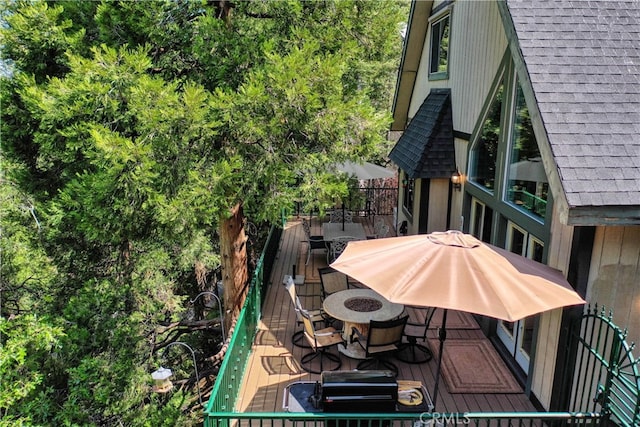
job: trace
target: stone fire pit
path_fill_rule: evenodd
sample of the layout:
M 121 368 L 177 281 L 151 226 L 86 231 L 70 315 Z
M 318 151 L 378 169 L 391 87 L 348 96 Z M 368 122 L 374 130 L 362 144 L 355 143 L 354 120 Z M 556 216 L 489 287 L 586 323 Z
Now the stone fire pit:
M 371 312 L 379 310 L 383 307 L 383 303 L 376 299 L 364 297 L 353 297 L 345 300 L 344 305 L 348 309 L 359 312 Z

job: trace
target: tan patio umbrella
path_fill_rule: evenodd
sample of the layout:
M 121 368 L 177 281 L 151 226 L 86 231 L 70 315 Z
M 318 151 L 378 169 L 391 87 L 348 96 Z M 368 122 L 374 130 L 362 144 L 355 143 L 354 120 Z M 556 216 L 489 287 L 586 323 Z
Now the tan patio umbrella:
M 446 309 L 459 310 L 509 321 L 514 321 L 552 309 L 586 303 L 583 299 L 573 290 L 560 271 L 500 248 L 485 243 L 470 235 L 457 231 L 435 233 L 350 242 L 345 250 L 330 266 L 365 284 L 392 302 L 416 306 L 445 308 L 440 336 L 440 349 L 433 401 L 434 407 L 437 397 L 441 361 L 446 333 Z

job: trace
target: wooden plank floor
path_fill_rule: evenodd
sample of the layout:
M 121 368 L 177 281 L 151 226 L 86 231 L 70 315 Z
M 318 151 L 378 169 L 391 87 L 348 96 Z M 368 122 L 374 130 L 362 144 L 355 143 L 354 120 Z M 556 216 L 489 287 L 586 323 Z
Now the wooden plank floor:
M 239 395 L 238 412 L 282 412 L 284 388 L 287 384 L 297 381 L 316 381 L 320 375 L 310 374 L 301 369 L 298 361 L 308 350 L 293 346 L 291 340 L 292 333 L 298 329 L 295 323 L 295 316 L 290 299 L 282 283 L 285 274 L 291 275 L 295 264 L 297 274 L 306 274 L 305 284 L 299 287 L 299 293 L 319 293 L 319 279 L 317 275 L 317 268 L 326 264 L 325 254 L 315 250 L 305 270 L 306 248 L 302 227 L 298 219 L 293 218 L 286 224 L 263 308 L 263 314 Z M 461 412 L 470 411 L 493 412 L 532 412 L 536 409 L 524 394 L 450 394 L 441 377 L 436 408 L 437 412 Z M 424 364 L 409 364 L 393 360 L 400 370 L 398 379 L 420 380 L 431 393 L 435 381 L 436 363 L 434 359 Z M 483 338 L 482 332 L 478 329 L 450 329 L 446 339 Z M 358 361 L 341 356 L 343 370 L 355 369 Z M 356 221 L 362 222 L 368 234 L 372 234 L 372 222 L 365 218 L 357 218 Z M 321 224 L 316 217 L 311 222 L 313 234 L 321 234 Z M 436 339 L 436 330 L 430 330 L 429 334 Z M 390 224 L 391 235 L 395 235 L 395 228 Z M 387 222 L 391 223 L 391 217 L 383 217 Z M 302 302 L 308 307 L 311 302 Z

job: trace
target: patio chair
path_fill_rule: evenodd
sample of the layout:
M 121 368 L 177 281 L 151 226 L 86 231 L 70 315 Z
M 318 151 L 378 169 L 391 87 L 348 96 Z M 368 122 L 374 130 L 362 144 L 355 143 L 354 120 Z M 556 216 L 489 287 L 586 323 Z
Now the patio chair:
M 373 370 L 384 369 L 391 370 L 397 377 L 398 371 L 398 367 L 387 359 L 387 358 L 397 352 L 402 341 L 404 328 L 408 320 L 408 314 L 397 319 L 386 321 L 379 321 L 371 320 L 369 324 L 369 329 L 366 338 L 355 326 L 352 330 L 350 337 L 350 342 L 357 342 L 365 351 L 366 359 L 360 362 L 357 366 L 357 370 Z
M 324 300 L 327 296 L 337 292 L 349 289 L 348 276 L 341 272 L 330 267 L 317 268 L 319 273 L 322 291 L 322 299 Z
M 325 370 L 325 359 L 335 366 L 329 370 L 338 370 L 341 366 L 341 361 L 340 356 L 329 352 L 330 348 L 343 343 L 342 333 L 333 327 L 328 327 L 321 329 L 316 329 L 315 325 L 309 312 L 303 309 L 300 313 L 302 317 L 304 326 L 304 335 L 310 346 L 312 351 L 302 356 L 301 361 L 301 365 L 304 370 L 311 373 L 319 374 Z M 312 362 L 318 359 L 319 365 L 319 369 L 313 369 Z
M 327 243 L 321 235 L 311 235 L 310 225 L 308 221 L 303 218 L 302 220 L 302 224 L 305 235 L 306 240 L 305 241 L 308 245 L 307 254 L 307 258 L 305 264 L 306 265 L 308 264 L 311 254 L 312 250 L 322 249 L 323 251 L 327 251 Z
M 331 263 L 337 259 L 339 255 L 343 252 L 349 242 L 352 241 L 361 240 L 356 237 L 350 236 L 341 236 L 331 241 L 329 246 L 329 250 L 327 256 L 327 264 Z
M 420 322 L 416 320 L 407 322 L 404 330 L 403 335 L 407 342 L 401 344 L 399 350 L 396 355 L 397 359 L 407 363 L 414 364 L 425 363 L 432 359 L 433 355 L 430 349 L 425 346 L 427 333 L 432 319 L 436 311 L 436 307 L 429 307 L 424 310 L 416 307 L 415 309 L 425 313 L 424 321 Z M 422 343 L 417 343 L 419 339 Z
M 352 212 L 345 210 L 340 209 L 336 209 L 329 213 L 329 222 L 334 223 L 349 223 L 353 222 L 353 216 Z
M 304 309 L 298 296 L 295 284 L 292 278 L 289 276 L 289 280 L 285 283 L 285 287 L 290 297 L 292 305 L 296 315 L 296 323 L 298 326 L 303 325 L 303 319 L 301 313 Z M 310 346 L 304 343 L 304 329 L 300 329 L 299 331 L 294 332 L 291 338 L 292 344 L 295 346 L 303 348 L 310 348 Z M 316 309 L 307 311 L 313 323 L 326 321 L 325 320 L 322 310 L 317 310 Z M 309 296 L 308 294 L 303 296 Z
M 337 292 L 349 289 L 350 287 L 347 276 L 331 267 L 323 267 L 317 269 L 320 277 L 321 287 L 321 296 L 322 302 L 328 296 Z M 341 328 L 341 322 L 331 317 L 326 313 L 324 313 L 326 321 L 330 325 L 334 325 Z

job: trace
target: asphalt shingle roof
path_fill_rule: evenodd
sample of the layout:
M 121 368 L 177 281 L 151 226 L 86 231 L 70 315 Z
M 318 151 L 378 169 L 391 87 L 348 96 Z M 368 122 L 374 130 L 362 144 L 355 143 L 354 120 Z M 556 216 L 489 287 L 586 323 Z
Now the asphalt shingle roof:
M 405 171 L 410 178 L 448 178 L 456 171 L 451 102 L 450 98 L 451 94 L 450 89 L 432 89 L 396 144 L 388 156 L 394 161 L 399 168 Z
M 507 0 L 507 4 L 537 102 L 570 207 L 605 206 L 640 206 L 640 0 L 618 1 L 578 1 L 556 0 L 549 1 Z

